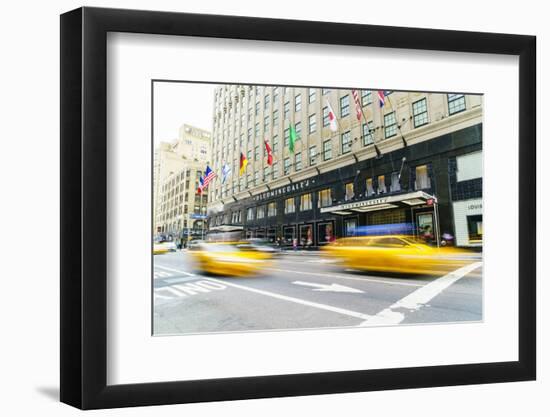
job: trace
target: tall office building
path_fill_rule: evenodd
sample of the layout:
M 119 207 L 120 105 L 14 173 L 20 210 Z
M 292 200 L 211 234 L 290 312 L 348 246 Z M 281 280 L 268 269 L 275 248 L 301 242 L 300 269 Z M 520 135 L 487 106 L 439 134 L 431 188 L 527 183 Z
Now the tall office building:
M 198 182 L 208 163 L 210 163 L 211 135 L 208 131 L 185 124 L 179 130 L 178 138 L 170 142 L 161 142 L 154 151 L 153 172 L 153 192 L 154 234 L 162 233 L 176 235 L 181 234 L 184 230 L 202 228 L 204 220 L 192 218 L 197 215 L 206 214 L 207 192 L 201 196 L 197 195 Z
M 376 226 L 390 230 L 396 224 L 408 224 L 414 234 L 452 235 L 458 246 L 480 246 L 482 241 L 482 96 L 459 94 L 266 86 L 224 85 L 216 89 L 213 120 L 212 165 L 218 176 L 209 186 L 209 228 L 214 231 L 226 227 L 243 228 L 247 236 L 274 240 L 280 237 L 287 245 L 296 238 L 301 246 L 316 247 L 342 236 L 354 235 L 362 226 Z M 249 163 L 241 176 L 239 172 L 242 155 Z M 273 165 L 268 164 L 266 140 L 272 150 Z M 225 165 L 231 169 L 229 176 L 220 175 Z

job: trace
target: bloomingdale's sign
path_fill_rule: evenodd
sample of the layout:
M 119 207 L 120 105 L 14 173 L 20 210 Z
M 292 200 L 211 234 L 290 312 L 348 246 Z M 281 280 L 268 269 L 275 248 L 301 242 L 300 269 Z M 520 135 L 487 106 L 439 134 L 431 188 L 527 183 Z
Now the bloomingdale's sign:
M 266 199 L 279 196 L 284 195 L 288 193 L 297 191 L 304 190 L 315 184 L 315 179 L 307 179 L 301 181 L 292 183 L 282 187 L 257 194 L 252 198 L 256 201 L 262 201 Z

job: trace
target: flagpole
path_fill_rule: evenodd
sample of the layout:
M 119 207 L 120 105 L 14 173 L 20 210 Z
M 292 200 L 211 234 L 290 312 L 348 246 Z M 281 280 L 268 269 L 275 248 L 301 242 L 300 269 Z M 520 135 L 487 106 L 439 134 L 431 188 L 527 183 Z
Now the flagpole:
M 363 116 L 364 117 L 366 126 L 370 135 L 370 129 L 368 125 L 368 120 L 366 116 L 362 106 L 360 104 L 359 108 L 360 106 L 361 113 Z M 374 134 L 373 136 L 373 145 L 377 155 L 377 158 L 380 158 L 382 155 L 374 139 Z M 363 134 L 363 139 L 364 141 L 363 129 L 362 131 L 361 127 L 360 125 L 360 129 L 362 136 Z
M 406 148 L 408 145 L 402 133 L 399 122 L 397 119 L 397 113 L 396 116 L 396 120 L 397 128 L 401 137 L 403 144 Z M 390 98 L 389 95 L 388 96 L 384 96 L 388 98 L 388 100 L 389 104 L 392 111 L 395 112 L 395 109 L 394 109 Z

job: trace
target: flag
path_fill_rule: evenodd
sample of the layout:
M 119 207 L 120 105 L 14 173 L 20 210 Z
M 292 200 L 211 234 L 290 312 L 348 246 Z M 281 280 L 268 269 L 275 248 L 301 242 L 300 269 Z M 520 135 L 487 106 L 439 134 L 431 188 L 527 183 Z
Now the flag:
M 273 163 L 273 157 L 272 150 L 267 140 L 264 141 L 267 155 L 267 162 L 270 167 Z
M 204 174 L 203 183 L 203 189 L 207 187 L 212 180 L 216 177 L 216 175 L 207 164 L 206 170 Z
M 360 102 L 359 97 L 358 91 L 356 90 L 352 90 L 352 94 L 355 102 L 356 116 L 358 121 L 360 121 L 362 116 L 362 111 Z
M 338 130 L 338 126 L 336 118 L 336 115 L 333 110 L 328 101 L 327 102 L 328 114 L 330 130 L 334 132 Z
M 222 184 L 224 183 L 231 173 L 231 169 L 229 165 L 226 163 L 225 162 L 222 168 Z
M 241 175 L 241 176 L 245 173 L 247 165 L 248 165 L 248 161 L 245 155 L 241 152 L 240 160 L 240 164 L 239 175 Z
M 382 90 L 378 90 L 377 95 L 378 93 L 379 106 L 382 107 L 384 106 L 385 102 L 385 92 Z
M 197 191 L 198 194 L 202 194 L 204 185 L 203 178 L 204 177 L 200 176 L 199 181 L 199 183 Z
M 290 152 L 294 152 L 294 147 L 297 136 L 295 128 L 291 123 L 289 130 L 289 150 Z

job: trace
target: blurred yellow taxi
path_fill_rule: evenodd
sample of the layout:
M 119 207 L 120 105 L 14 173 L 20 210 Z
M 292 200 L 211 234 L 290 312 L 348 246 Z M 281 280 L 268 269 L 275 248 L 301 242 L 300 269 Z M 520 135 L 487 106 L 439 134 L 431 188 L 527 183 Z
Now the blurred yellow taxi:
M 195 259 L 198 269 L 203 272 L 211 274 L 231 276 L 248 276 L 256 274 L 269 265 L 272 255 L 267 252 L 257 250 L 254 246 L 243 242 L 237 242 L 229 243 L 226 242 L 222 243 L 203 243 L 199 244 L 196 250 L 190 252 Z
M 154 255 L 163 254 L 170 252 L 175 252 L 177 248 L 176 244 L 172 241 L 165 241 L 163 242 L 154 242 L 153 247 L 153 253 Z
M 436 275 L 444 274 L 461 267 L 476 260 L 476 254 L 455 248 L 446 247 L 440 248 L 430 246 L 411 236 L 401 235 L 385 235 L 383 236 L 371 236 L 342 238 L 324 247 L 325 253 L 339 261 L 347 268 L 365 271 L 396 272 L 401 273 Z

